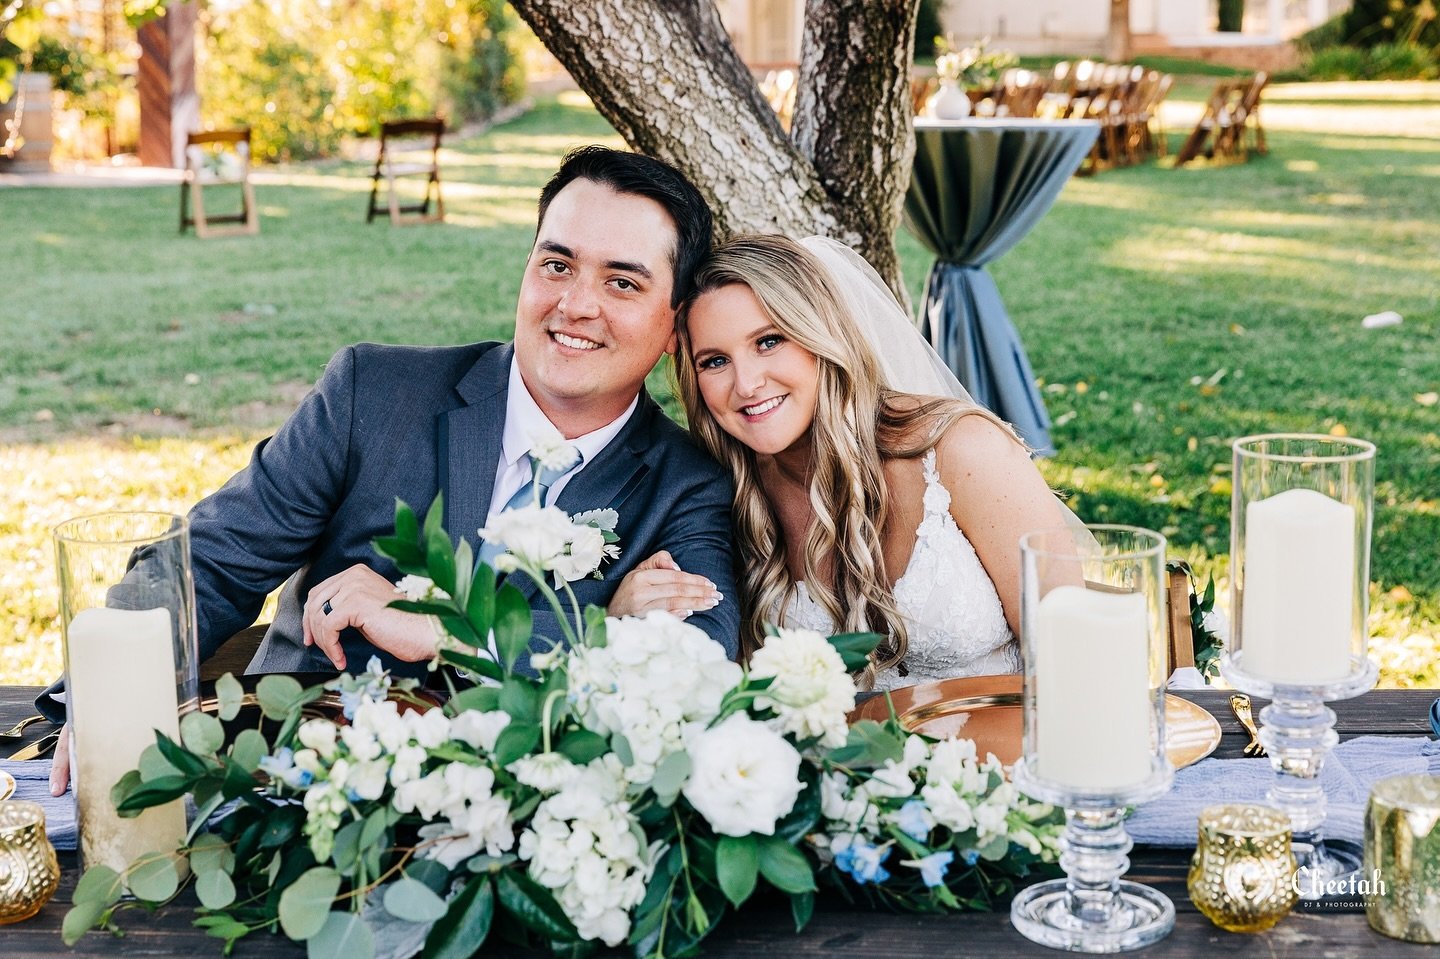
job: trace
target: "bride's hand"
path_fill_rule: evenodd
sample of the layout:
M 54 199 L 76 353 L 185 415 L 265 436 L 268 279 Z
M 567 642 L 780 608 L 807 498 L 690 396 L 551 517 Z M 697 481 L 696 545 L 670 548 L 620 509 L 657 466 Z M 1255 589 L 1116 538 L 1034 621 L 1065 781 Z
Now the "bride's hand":
M 683 619 L 695 612 L 711 609 L 724 599 L 713 582 L 702 576 L 683 572 L 667 551 L 662 550 L 642 562 L 624 577 L 606 612 L 611 616 L 638 615 L 654 610 L 665 610 Z

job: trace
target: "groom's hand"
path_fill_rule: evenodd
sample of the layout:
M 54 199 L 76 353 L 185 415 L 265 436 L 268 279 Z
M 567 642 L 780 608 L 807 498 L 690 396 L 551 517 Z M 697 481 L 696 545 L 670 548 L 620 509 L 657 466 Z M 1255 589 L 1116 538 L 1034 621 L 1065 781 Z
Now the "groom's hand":
M 668 611 L 683 619 L 695 612 L 711 609 L 724 599 L 714 583 L 705 577 L 683 572 L 668 552 L 663 549 L 642 562 L 624 577 L 607 610 L 610 616 L 638 615 L 655 610 Z
M 389 608 L 389 604 L 400 597 L 393 584 L 364 564 L 358 564 L 315 585 L 308 594 L 302 619 L 304 645 L 316 645 L 338 669 L 346 669 L 346 658 L 340 639 L 341 630 L 354 626 L 376 647 L 408 663 L 433 657 L 437 638 L 429 617 Z

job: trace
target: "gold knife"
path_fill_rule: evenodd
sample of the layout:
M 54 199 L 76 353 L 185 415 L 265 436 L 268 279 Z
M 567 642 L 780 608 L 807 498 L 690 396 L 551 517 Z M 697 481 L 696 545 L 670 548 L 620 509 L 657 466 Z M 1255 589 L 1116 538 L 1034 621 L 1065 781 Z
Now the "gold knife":
M 7 761 L 26 761 L 39 758 L 54 749 L 61 734 L 57 731 L 21 748 L 7 757 Z

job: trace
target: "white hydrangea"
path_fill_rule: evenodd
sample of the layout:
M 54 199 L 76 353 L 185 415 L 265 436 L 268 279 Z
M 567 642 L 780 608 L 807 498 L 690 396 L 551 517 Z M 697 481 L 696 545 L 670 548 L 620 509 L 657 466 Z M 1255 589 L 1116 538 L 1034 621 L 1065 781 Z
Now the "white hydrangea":
M 641 618 L 607 619 L 607 645 L 601 648 L 587 647 L 573 651 L 568 662 L 570 689 L 575 714 L 586 728 L 606 736 L 624 735 L 633 756 L 625 771 L 625 777 L 632 783 L 648 783 L 664 757 L 685 747 L 686 731 L 703 728 L 718 714 L 721 700 L 743 677 L 739 666 L 729 661 L 722 647 L 696 626 L 688 625 L 667 612 L 654 611 Z
M 718 834 L 740 837 L 751 834 L 772 835 L 777 822 L 791 811 L 804 786 L 798 776 L 802 758 L 792 744 L 772 729 L 742 713 L 732 714 L 718 725 L 695 735 L 690 743 L 691 773 L 682 791 L 685 797 Z
M 612 948 L 621 944 L 629 934 L 631 911 L 642 901 L 658 848 L 646 849 L 642 843 L 643 833 L 624 799 L 624 781 L 618 760 L 611 753 L 580 768 L 559 792 L 539 803 L 530 824 L 520 837 L 518 856 L 529 863 L 529 875 L 551 891 L 584 940 L 600 940 Z
M 766 695 L 756 698 L 756 707 L 773 709 L 777 715 L 772 725 L 778 732 L 792 734 L 801 739 L 819 737 L 821 747 L 843 746 L 848 734 L 847 714 L 854 708 L 856 688 L 838 651 L 820 633 L 808 630 L 780 628 L 751 658 L 748 675 L 756 679 L 774 677 Z

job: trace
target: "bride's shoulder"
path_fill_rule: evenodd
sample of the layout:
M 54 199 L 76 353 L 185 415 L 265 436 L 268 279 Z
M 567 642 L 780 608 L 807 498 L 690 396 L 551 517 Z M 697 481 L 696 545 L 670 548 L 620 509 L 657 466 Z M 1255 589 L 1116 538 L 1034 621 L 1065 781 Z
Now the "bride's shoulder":
M 972 409 L 947 416 L 940 416 L 937 425 L 941 430 L 935 446 L 942 474 L 962 476 L 988 473 L 1007 464 L 1030 464 L 1029 452 L 1021 441 L 1009 427 L 982 410 Z

